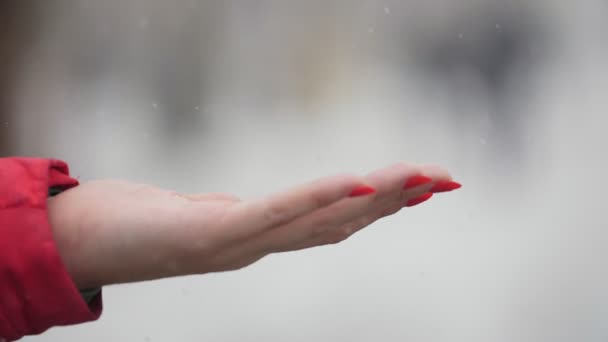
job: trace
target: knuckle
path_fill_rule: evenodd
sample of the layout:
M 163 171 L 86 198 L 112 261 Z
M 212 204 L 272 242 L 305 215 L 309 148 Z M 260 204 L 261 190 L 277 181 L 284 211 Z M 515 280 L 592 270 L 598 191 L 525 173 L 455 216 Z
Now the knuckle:
M 406 199 L 406 195 L 404 191 L 401 191 L 398 193 L 397 200 L 400 204 L 401 203 L 405 201 Z
M 337 244 L 344 241 L 345 240 L 351 235 L 349 234 L 348 234 L 344 231 L 340 231 L 335 233 L 328 237 L 327 243 L 330 244 Z
M 265 207 L 263 211 L 265 220 L 272 226 L 277 225 L 283 223 L 288 220 L 289 215 L 289 211 L 288 207 L 276 204 L 270 204 Z
M 399 212 L 404 207 L 400 206 L 395 206 L 397 207 L 388 208 L 381 212 L 377 215 L 374 217 L 373 222 L 374 222 L 381 219 L 386 217 L 391 216 Z
M 335 224 L 332 217 L 328 215 L 322 215 L 317 218 L 313 220 L 311 232 L 315 236 L 317 236 L 326 232 L 333 226 L 335 226 Z
M 397 210 L 393 208 L 389 208 L 380 212 L 377 216 L 378 219 L 382 217 L 388 216 L 393 214 L 397 212 L 398 208 Z
M 333 177 L 334 179 L 339 180 L 342 185 L 344 188 L 349 190 L 354 186 L 358 184 L 364 183 L 365 179 L 362 177 L 353 173 L 342 173 Z
M 342 230 L 341 228 L 341 233 L 344 237 L 345 239 L 349 237 L 359 230 L 360 225 L 361 226 L 359 222 L 355 222 L 345 225 Z
M 421 168 L 417 165 L 408 163 L 400 162 L 402 163 L 395 164 L 394 167 L 395 171 L 396 171 L 400 174 L 407 174 L 411 175 L 419 172 Z
M 328 236 L 327 243 L 330 244 L 336 244 L 344 241 L 354 234 L 353 233 L 357 230 L 357 225 L 356 223 L 352 223 L 346 225 L 340 229 L 337 230 L 333 232 Z
M 312 238 L 316 238 L 323 235 L 327 232 L 327 226 L 322 224 L 313 224 L 310 230 L 310 237 Z
M 369 216 L 365 216 L 350 224 L 347 228 L 349 232 L 349 236 L 355 233 L 364 228 L 373 222 L 373 217 Z
M 311 204 L 314 208 L 322 208 L 327 206 L 333 202 L 332 198 L 326 194 L 318 192 L 314 192 L 310 194 L 310 198 Z
M 352 173 L 340 173 L 335 176 L 335 178 L 339 179 L 347 183 L 355 183 L 361 181 L 361 177 Z
M 415 167 L 413 164 L 404 162 L 400 162 L 396 164 L 395 163 L 395 167 L 400 170 L 410 170 Z
M 372 215 L 367 215 L 357 220 L 354 224 L 354 231 L 357 231 L 365 227 L 373 222 L 374 222 L 374 216 Z

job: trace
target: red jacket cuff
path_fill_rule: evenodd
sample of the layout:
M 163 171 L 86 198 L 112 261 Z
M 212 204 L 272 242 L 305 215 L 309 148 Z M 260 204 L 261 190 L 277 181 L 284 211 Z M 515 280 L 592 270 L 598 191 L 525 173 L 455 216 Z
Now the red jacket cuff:
M 78 185 L 77 181 L 70 177 L 67 165 L 63 161 L 27 158 L 0 158 L 0 339 L 13 340 L 18 339 L 25 335 L 39 334 L 54 326 L 69 325 L 96 320 L 100 316 L 102 309 L 101 296 L 96 297 L 90 305 L 85 302 L 66 270 L 58 252 L 52 234 L 48 219 L 47 200 L 49 187 L 60 187 L 66 189 Z

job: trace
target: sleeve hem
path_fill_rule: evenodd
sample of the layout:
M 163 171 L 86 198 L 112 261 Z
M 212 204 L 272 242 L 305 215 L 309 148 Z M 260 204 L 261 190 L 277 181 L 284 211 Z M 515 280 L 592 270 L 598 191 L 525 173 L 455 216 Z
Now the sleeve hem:
M 0 322 L 0 337 L 9 340 L 18 339 L 25 335 L 39 334 L 54 326 L 70 325 L 97 320 L 102 312 L 101 293 L 88 303 L 84 300 L 64 266 L 56 246 L 48 219 L 46 201 L 50 187 L 70 188 L 78 185 L 78 181 L 70 177 L 67 165 L 62 161 L 50 159 L 16 158 L 0 159 L 0 258 L 4 262 L 0 266 Z

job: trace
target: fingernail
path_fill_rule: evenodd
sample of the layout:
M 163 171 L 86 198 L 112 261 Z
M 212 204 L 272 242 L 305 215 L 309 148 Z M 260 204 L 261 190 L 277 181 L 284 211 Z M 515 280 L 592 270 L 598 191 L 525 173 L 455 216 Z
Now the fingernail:
M 462 185 L 456 182 L 452 181 L 439 181 L 428 191 L 435 193 L 447 192 L 455 190 L 461 188 Z
M 406 190 L 419 186 L 430 183 L 432 182 L 432 178 L 422 175 L 417 175 L 408 179 L 403 188 L 405 190 Z
M 416 198 L 410 200 L 406 203 L 406 207 L 412 207 L 422 203 L 430 199 L 433 195 L 433 193 L 427 193 L 425 194 L 420 196 Z
M 369 186 L 360 186 L 355 189 L 350 193 L 349 197 L 356 197 L 368 195 L 375 193 L 376 191 L 375 189 Z

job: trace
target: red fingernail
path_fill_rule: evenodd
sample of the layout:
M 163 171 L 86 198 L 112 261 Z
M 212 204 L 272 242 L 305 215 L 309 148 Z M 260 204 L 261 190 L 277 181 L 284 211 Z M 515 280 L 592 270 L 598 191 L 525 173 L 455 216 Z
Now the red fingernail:
M 417 175 L 408 179 L 405 185 L 404 185 L 403 189 L 406 190 L 419 186 L 433 182 L 432 178 L 422 175 Z
M 356 197 L 368 195 L 375 193 L 376 191 L 375 189 L 369 186 L 360 186 L 355 189 L 350 193 L 349 197 Z
M 452 181 L 439 181 L 428 191 L 435 193 L 447 192 L 455 190 L 461 188 L 462 185 L 456 182 Z
M 420 196 L 416 198 L 410 200 L 406 203 L 406 207 L 412 207 L 422 203 L 430 199 L 433 195 L 433 193 L 427 193 L 425 194 Z

